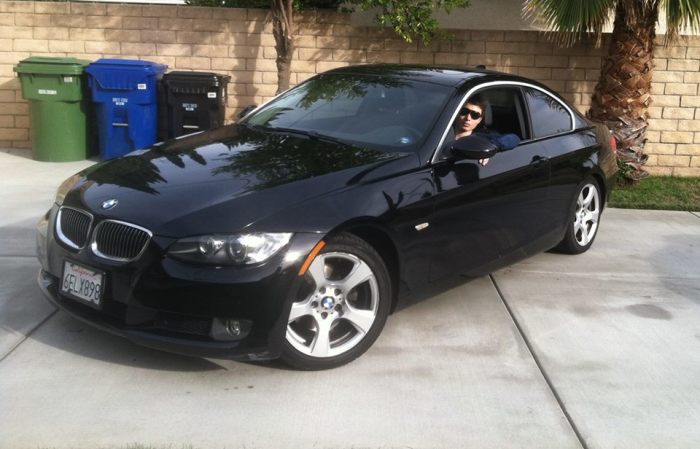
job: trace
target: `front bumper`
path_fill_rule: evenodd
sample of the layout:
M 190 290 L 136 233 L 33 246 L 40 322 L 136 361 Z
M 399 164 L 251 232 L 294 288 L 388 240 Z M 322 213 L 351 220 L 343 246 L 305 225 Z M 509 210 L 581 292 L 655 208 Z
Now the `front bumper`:
M 242 341 L 235 341 L 219 342 L 196 339 L 185 335 L 177 336 L 177 332 L 167 335 L 168 331 L 167 327 L 157 324 L 166 320 L 159 311 L 144 309 L 140 311 L 154 318 L 139 325 L 128 325 L 125 321 L 89 308 L 74 300 L 60 295 L 58 291 L 58 278 L 43 270 L 40 270 L 37 280 L 39 286 L 47 299 L 57 307 L 84 322 L 105 331 L 125 338 L 137 344 L 156 349 L 191 356 L 203 357 L 260 360 L 276 358 L 279 354 L 269 352 L 264 348 L 249 348 L 241 349 Z
M 77 251 L 66 247 L 57 241 L 54 229 L 56 210 L 55 206 L 40 224 L 37 236 L 37 254 L 42 265 L 37 281 L 43 293 L 57 307 L 86 323 L 144 346 L 190 356 L 247 360 L 264 360 L 278 357 L 283 346 L 292 294 L 302 280 L 297 274 L 305 256 L 321 238 L 321 234 L 297 234 L 286 251 L 261 267 L 207 267 L 190 265 L 171 259 L 165 255 L 170 239 L 153 238 L 142 258 L 131 263 L 117 264 L 99 258 L 87 248 Z M 105 285 L 100 310 L 59 293 L 65 260 L 75 262 L 104 272 Z M 236 322 L 241 330 L 238 335 L 222 332 L 226 322 Z M 288 254 L 298 254 L 297 258 L 290 258 Z

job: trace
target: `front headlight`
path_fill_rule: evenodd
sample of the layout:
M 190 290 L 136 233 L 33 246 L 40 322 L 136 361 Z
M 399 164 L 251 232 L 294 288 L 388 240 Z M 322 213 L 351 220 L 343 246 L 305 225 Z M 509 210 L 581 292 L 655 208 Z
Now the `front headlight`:
M 180 239 L 169 248 L 168 255 L 178 259 L 191 262 L 221 265 L 250 265 L 264 262 L 270 258 L 288 244 L 293 234 L 289 233 L 251 233 L 249 234 L 221 235 L 209 235 Z
M 55 202 L 59 207 L 63 204 L 65 197 L 70 190 L 83 176 L 76 174 L 64 180 L 57 190 L 55 198 Z

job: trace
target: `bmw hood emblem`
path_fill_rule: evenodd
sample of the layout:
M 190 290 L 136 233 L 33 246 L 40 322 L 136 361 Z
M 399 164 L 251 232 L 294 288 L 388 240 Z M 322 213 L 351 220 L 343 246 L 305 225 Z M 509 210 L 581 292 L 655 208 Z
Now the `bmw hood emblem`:
M 117 199 L 109 199 L 111 200 L 104 201 L 102 204 L 102 209 L 109 210 L 107 209 L 111 209 L 117 206 L 119 202 L 118 201 Z

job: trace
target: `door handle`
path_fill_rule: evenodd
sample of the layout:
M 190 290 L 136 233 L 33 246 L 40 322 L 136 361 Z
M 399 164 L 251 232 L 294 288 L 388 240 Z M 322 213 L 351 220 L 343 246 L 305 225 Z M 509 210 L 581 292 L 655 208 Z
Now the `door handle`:
M 548 157 L 536 155 L 532 159 L 530 164 L 536 166 L 540 166 L 548 162 L 549 158 Z

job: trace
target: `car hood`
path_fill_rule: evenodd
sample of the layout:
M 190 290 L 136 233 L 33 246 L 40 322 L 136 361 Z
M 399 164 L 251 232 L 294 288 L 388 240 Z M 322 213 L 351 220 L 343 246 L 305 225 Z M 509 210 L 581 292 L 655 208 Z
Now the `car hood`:
M 99 217 L 125 220 L 145 227 L 159 235 L 178 237 L 196 232 L 237 232 L 272 214 L 309 199 L 418 165 L 418 159 L 414 153 L 389 153 L 303 136 L 253 130 L 237 125 L 230 125 L 219 129 L 159 144 L 148 150 L 135 152 L 124 157 L 100 163 L 81 172 L 83 178 L 67 195 L 65 204 L 86 207 Z M 117 206 L 104 210 L 103 203 L 116 198 Z

